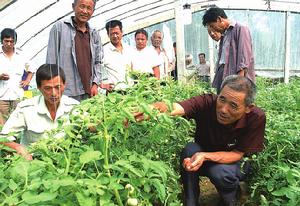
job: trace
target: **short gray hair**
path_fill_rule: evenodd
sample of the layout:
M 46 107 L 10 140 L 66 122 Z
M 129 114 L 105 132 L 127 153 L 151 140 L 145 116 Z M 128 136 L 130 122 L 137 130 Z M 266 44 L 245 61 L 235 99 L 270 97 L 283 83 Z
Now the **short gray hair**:
M 93 0 L 94 4 L 94 9 L 96 5 L 96 2 L 99 0 Z M 79 1 L 78 0 L 74 0 L 73 5 L 77 5 L 75 4 Z
M 256 87 L 254 83 L 248 78 L 243 76 L 237 75 L 229 75 L 231 76 L 227 76 L 223 81 L 221 85 L 221 91 L 226 86 L 227 86 L 231 89 L 238 92 L 242 92 L 246 94 L 245 98 L 245 102 L 246 106 L 248 106 L 254 102 L 256 94 Z
M 161 31 L 157 29 L 153 31 L 151 35 L 151 37 L 156 33 L 160 33 L 162 35 L 162 39 L 164 36 L 162 31 L 161 33 Z

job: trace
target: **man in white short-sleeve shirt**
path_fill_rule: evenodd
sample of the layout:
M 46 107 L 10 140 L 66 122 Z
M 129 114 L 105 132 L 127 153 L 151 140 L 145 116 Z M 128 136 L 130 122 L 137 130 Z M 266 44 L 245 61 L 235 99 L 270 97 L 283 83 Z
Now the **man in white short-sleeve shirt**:
M 60 69 L 56 64 L 44 64 L 37 70 L 36 77 L 37 86 L 42 95 L 37 96 L 20 102 L 3 127 L 1 133 L 1 137 L 5 137 L 12 142 L 4 142 L 0 143 L 5 145 L 15 150 L 27 159 L 32 159 L 31 155 L 26 150 L 24 146 L 28 146 L 32 143 L 44 138 L 44 133 L 58 126 L 58 118 L 65 122 L 69 122 L 68 115 L 72 108 L 80 102 L 76 100 L 61 94 L 63 94 L 65 86 L 65 75 L 62 69 Z M 24 132 L 21 136 L 20 144 L 13 142 L 15 138 L 10 134 L 19 132 Z
M 153 48 L 155 51 L 160 61 L 160 67 L 159 65 L 160 71 L 160 78 L 162 78 L 166 77 L 170 74 L 172 66 L 172 62 L 170 61 L 166 51 L 162 46 L 163 38 L 163 34 L 161 31 L 157 30 L 156 30 L 152 33 L 151 40 L 151 41 Z
M 20 49 L 15 47 L 15 44 L 17 40 L 17 34 L 14 29 L 6 28 L 1 31 L 1 40 L 2 46 L 0 49 L 0 125 L 3 125 L 7 119 L 11 111 L 15 109 L 18 100 L 24 97 L 23 96 L 24 92 L 23 88 L 27 86 L 30 82 L 34 71 L 29 65 L 25 58 Z M 22 78 L 24 71 L 28 72 L 27 78 L 23 81 Z
M 102 79 L 103 80 L 100 87 L 108 91 L 115 90 L 124 90 L 129 87 L 132 83 L 131 79 L 129 78 L 128 73 L 132 68 L 132 63 L 133 49 L 127 44 L 122 41 L 123 32 L 122 29 L 122 22 L 118 20 L 112 20 L 106 23 L 106 28 L 107 34 L 110 39 L 110 43 L 104 46 L 104 62 L 106 78 Z

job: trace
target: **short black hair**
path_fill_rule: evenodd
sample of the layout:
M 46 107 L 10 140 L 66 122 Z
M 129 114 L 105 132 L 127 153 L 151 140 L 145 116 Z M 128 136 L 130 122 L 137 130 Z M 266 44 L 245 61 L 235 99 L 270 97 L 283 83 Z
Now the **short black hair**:
M 245 105 L 248 106 L 253 103 L 254 103 L 256 94 L 256 85 L 248 78 L 243 76 L 237 75 L 230 75 L 226 77 L 225 78 L 221 85 L 221 90 L 226 86 L 227 86 L 231 89 L 238 92 L 242 92 L 246 94 L 245 99 Z
M 116 26 L 120 26 L 119 27 L 122 32 L 123 25 L 122 27 L 122 22 L 118 20 L 112 20 L 108 22 L 107 22 L 105 26 L 107 33 L 108 35 L 109 33 L 109 29 L 111 28 L 115 28 Z
M 212 7 L 208 9 L 205 13 L 202 18 L 202 23 L 204 27 L 206 27 L 208 23 L 216 22 L 218 18 L 219 17 L 223 17 L 221 18 L 227 19 L 227 16 L 224 10 L 218 7 Z
M 199 53 L 198 56 L 203 55 L 205 59 L 205 53 Z
M 144 29 L 138 29 L 135 33 L 135 39 L 137 35 L 139 34 L 143 34 L 147 37 L 145 38 L 148 39 L 148 34 L 146 30 Z
M 43 80 L 50 80 L 57 76 L 60 76 L 62 80 L 63 83 L 65 84 L 66 79 L 64 71 L 58 65 L 54 64 L 42 64 L 38 69 L 36 73 L 36 83 L 38 87 L 40 87 Z
M 14 39 L 14 43 L 18 42 L 17 41 L 17 34 L 15 30 L 10 28 L 6 28 L 2 30 L 1 33 L 1 43 L 3 43 L 4 38 L 10 38 Z

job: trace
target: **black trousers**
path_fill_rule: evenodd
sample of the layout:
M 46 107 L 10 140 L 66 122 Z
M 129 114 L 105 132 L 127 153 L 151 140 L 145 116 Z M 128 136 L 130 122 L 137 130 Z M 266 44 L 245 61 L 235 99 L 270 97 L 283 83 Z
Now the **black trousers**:
M 217 94 L 220 94 L 221 88 L 221 86 L 223 79 L 224 65 L 220 65 L 217 69 L 217 70 L 214 77 L 212 84 L 212 87 L 216 88 L 217 92 Z
M 245 179 L 249 171 L 249 164 L 244 167 L 247 171 L 241 173 L 241 161 L 230 164 L 222 164 L 211 162 L 206 162 L 202 165 L 198 171 L 194 172 L 189 172 L 184 169 L 181 164 L 181 179 L 183 184 L 184 192 L 184 206 L 197 206 L 200 204 L 198 202 L 200 193 L 199 178 L 201 176 L 205 176 L 209 178 L 216 188 L 223 201 L 225 205 L 235 205 L 236 201 L 237 192 L 239 188 L 239 182 Z M 188 143 L 182 152 L 181 157 L 181 163 L 186 157 L 190 157 L 197 152 L 203 152 L 203 149 L 196 143 Z

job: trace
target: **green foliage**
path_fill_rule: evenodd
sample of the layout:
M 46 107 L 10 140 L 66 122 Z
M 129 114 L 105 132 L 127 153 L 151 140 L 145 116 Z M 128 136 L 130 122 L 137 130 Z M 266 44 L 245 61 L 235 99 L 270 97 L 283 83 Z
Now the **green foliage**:
M 265 149 L 256 159 L 256 172 L 252 180 L 252 196 L 254 200 L 261 200 L 260 205 L 287 205 L 294 206 L 300 204 L 300 198 L 299 194 L 300 186 L 300 163 L 299 165 L 300 154 L 300 83 L 299 79 L 294 79 L 288 84 L 279 83 L 273 84 L 263 79 L 259 79 L 258 83 L 259 91 L 257 99 L 258 106 L 263 107 L 267 115 L 266 138 Z
M 181 117 L 172 117 L 167 114 L 162 114 L 155 110 L 151 109 L 150 104 L 157 101 L 163 101 L 167 103 L 170 109 L 173 102 L 179 101 L 206 92 L 210 92 L 207 84 L 191 84 L 185 85 L 171 81 L 160 82 L 155 79 L 141 76 L 138 82 L 124 96 L 117 92 L 111 93 L 107 96 L 100 96 L 84 101 L 71 112 L 68 126 L 61 121 L 58 128 L 48 133 L 49 138 L 33 144 L 30 149 L 34 156 L 34 160 L 29 162 L 1 146 L 0 172 L 0 206 L 13 205 L 25 206 L 56 205 L 72 206 L 77 205 L 99 205 L 104 206 L 129 205 L 133 202 L 137 202 L 139 206 L 158 206 L 163 205 L 176 206 L 181 205 L 180 197 L 181 187 L 179 180 L 179 154 L 184 145 L 193 137 L 194 123 Z M 265 150 L 253 158 L 255 165 L 254 174 L 250 184 L 252 189 L 251 202 L 260 205 L 300 205 L 300 166 L 299 162 L 300 156 L 300 96 L 300 88 L 299 79 L 295 79 L 288 85 L 272 82 L 259 78 L 257 82 L 258 86 L 257 105 L 265 109 L 267 120 Z M 140 122 L 135 121 L 133 114 L 140 111 L 150 118 L 146 121 Z
M 178 154 L 186 142 L 190 140 L 193 129 L 193 123 L 179 117 L 171 117 L 150 108 L 149 104 L 158 101 L 165 101 L 171 110 L 172 103 L 205 92 L 207 88 L 202 85 L 184 85 L 171 81 L 160 82 L 153 78 L 148 78 L 141 76 L 137 84 L 124 95 L 117 93 L 112 93 L 107 96 L 99 96 L 85 101 L 73 109 L 70 115 L 68 126 L 61 121 L 58 128 L 48 133 L 48 138 L 33 144 L 29 149 L 34 155 L 34 160 L 29 162 L 17 155 L 8 155 L 1 159 L 0 188 L 0 205 L 67 205 L 101 205 L 105 206 L 124 205 L 132 201 L 138 201 L 139 206 L 162 205 L 180 205 L 179 195 L 181 191 L 177 167 L 178 163 Z M 151 119 L 141 122 L 136 122 L 132 113 L 143 111 Z M 128 127 L 124 127 L 124 121 L 128 119 Z M 125 185 L 131 185 L 131 190 L 126 189 Z

